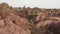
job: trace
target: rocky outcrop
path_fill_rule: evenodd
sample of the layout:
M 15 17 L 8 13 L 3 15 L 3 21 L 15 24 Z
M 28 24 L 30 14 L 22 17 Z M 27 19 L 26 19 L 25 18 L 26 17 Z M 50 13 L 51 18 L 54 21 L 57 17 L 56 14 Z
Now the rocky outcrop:
M 3 19 L 0 20 L 0 34 L 31 34 L 30 30 L 29 30 L 29 21 L 26 19 L 25 18 L 22 18 L 21 17 L 15 14 L 12 14 L 10 13 L 7 15 L 7 13 L 6 14 L 5 13 L 0 13 L 0 14 L 3 14 L 2 16 L 4 16 Z M 6 16 L 5 15 L 6 15 Z M 4 18 L 5 17 L 5 18 Z

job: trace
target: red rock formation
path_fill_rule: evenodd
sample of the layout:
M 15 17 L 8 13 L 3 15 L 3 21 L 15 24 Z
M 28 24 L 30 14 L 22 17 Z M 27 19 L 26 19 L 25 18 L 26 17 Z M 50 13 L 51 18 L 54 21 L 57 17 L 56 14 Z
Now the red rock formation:
M 51 25 L 52 23 L 56 24 L 59 23 L 60 20 L 55 18 L 56 19 L 52 18 L 54 19 L 51 18 L 50 19 L 43 22 L 44 21 L 39 22 L 36 24 L 37 28 L 46 26 L 47 25 Z
M 43 19 L 48 16 L 47 15 L 47 14 L 40 12 L 42 13 L 37 13 L 38 16 L 36 17 L 36 21 L 40 21 L 38 20 Z
M 0 10 L 0 15 L 3 19 L 4 18 L 9 14 L 7 12 L 1 11 Z
M 47 21 L 42 22 L 44 21 L 38 22 L 38 24 L 36 24 L 37 28 L 47 26 L 45 25 L 51 24 L 52 20 L 45 20 Z
M 1 16 L 4 16 L 5 18 L 1 19 L 0 22 L 0 34 L 31 34 L 30 30 L 29 29 L 29 22 L 26 20 L 28 19 L 22 18 L 19 16 L 15 14 L 10 14 L 10 12 L 8 16 L 7 14 L 6 17 L 5 17 L 5 14 L 6 13 L 1 13 L 4 14 L 4 15 Z

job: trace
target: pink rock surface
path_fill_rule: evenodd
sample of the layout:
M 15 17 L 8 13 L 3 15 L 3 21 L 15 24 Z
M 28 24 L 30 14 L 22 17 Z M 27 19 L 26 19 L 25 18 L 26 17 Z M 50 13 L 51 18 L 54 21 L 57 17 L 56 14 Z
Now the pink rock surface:
M 31 34 L 30 30 L 29 29 L 29 23 L 27 19 L 23 18 L 22 18 L 19 16 L 15 14 L 10 14 L 8 15 L 6 14 L 7 16 L 6 17 L 4 16 L 5 14 L 5 13 L 2 13 L 4 14 L 2 15 L 6 18 L 0 20 L 0 34 Z

